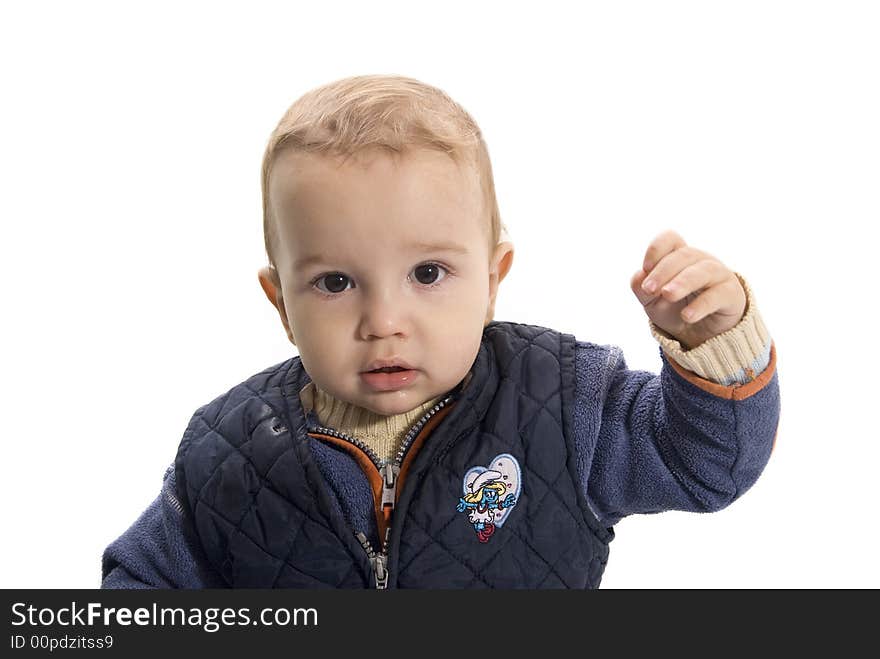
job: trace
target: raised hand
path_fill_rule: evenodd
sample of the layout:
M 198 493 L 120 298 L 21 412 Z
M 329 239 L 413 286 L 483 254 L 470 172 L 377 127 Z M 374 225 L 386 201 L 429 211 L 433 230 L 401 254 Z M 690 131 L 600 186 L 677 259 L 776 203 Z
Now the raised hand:
M 642 268 L 631 277 L 630 287 L 653 323 L 678 340 L 685 349 L 692 349 L 707 340 L 732 328 L 742 319 L 747 301 L 745 292 L 736 274 L 710 254 L 687 245 L 679 233 L 669 230 L 656 237 L 646 249 Z

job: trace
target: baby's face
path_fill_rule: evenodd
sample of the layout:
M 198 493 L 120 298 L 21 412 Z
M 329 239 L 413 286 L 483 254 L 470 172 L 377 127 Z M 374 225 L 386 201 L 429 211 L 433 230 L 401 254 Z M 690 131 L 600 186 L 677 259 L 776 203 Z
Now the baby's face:
M 342 166 L 337 158 L 289 152 L 279 154 L 268 185 L 278 229 L 276 260 L 282 300 L 274 301 L 304 366 L 316 386 L 339 399 L 384 415 L 406 412 L 454 387 L 466 376 L 477 355 L 484 326 L 491 320 L 498 283 L 508 269 L 513 252 L 508 242 L 489 250 L 489 230 L 477 177 L 469 167 L 458 167 L 446 154 L 421 149 L 396 159 L 377 151 L 351 158 Z M 403 361 L 412 368 L 396 375 L 365 375 L 376 360 Z

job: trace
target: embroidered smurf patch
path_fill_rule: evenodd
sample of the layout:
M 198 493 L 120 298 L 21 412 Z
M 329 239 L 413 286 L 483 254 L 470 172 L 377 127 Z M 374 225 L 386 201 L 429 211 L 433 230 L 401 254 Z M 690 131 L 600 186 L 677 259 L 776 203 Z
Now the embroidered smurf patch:
M 491 460 L 488 466 L 475 466 L 468 469 L 463 480 L 463 494 L 457 505 L 457 511 L 468 515 L 468 520 L 473 524 L 478 540 L 485 544 L 497 529 L 503 526 L 521 496 L 521 470 L 517 461 L 511 454 L 500 454 Z

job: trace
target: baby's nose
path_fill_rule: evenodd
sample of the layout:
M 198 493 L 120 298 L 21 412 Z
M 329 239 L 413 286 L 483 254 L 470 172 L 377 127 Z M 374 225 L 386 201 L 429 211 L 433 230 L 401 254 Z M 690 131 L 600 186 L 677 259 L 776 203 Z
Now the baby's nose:
M 397 335 L 405 335 L 409 333 L 406 305 L 403 301 L 389 294 L 372 296 L 366 300 L 361 313 L 360 331 L 363 338 L 382 338 Z

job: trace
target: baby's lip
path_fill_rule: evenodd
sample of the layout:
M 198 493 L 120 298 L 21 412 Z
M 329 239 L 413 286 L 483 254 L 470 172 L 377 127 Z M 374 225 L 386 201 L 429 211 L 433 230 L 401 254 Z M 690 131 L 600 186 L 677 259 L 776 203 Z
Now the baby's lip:
M 362 372 L 368 372 L 383 368 L 390 368 L 397 367 L 406 370 L 414 370 L 414 367 L 404 360 L 397 357 L 391 357 L 393 358 L 382 359 L 378 359 L 371 362 L 368 365 Z

